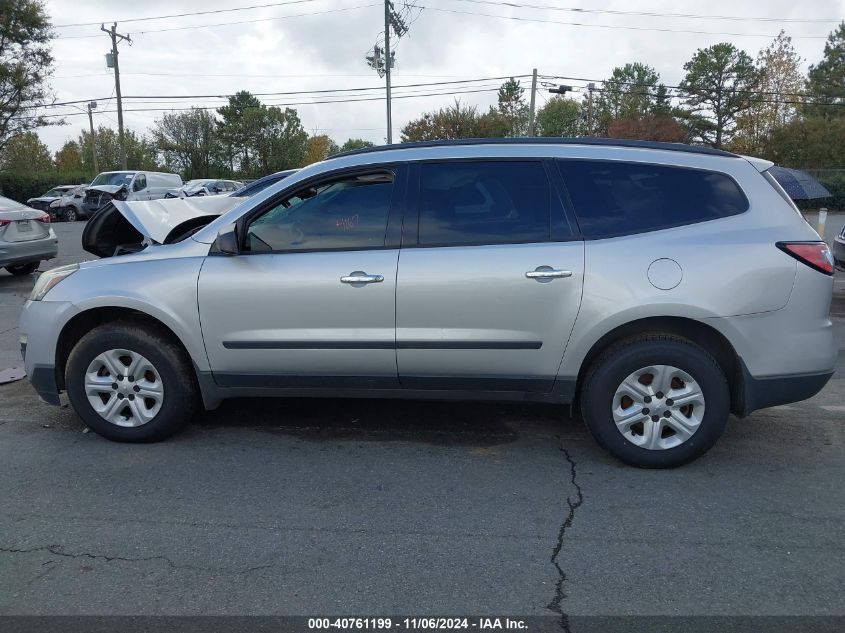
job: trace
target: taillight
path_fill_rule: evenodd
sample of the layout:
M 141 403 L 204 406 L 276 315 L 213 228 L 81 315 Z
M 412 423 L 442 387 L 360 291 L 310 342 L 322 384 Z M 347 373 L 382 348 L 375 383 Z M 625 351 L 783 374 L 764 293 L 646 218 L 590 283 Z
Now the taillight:
M 0 220 L 0 227 L 6 226 L 7 225 L 11 223 L 11 220 L 1 219 Z
M 50 223 L 50 217 L 48 213 L 42 213 L 42 215 L 38 217 L 34 219 L 43 223 Z
M 803 263 L 818 271 L 828 275 L 833 275 L 834 271 L 834 266 L 832 254 L 828 246 L 825 242 L 777 242 L 776 246 L 783 251 Z

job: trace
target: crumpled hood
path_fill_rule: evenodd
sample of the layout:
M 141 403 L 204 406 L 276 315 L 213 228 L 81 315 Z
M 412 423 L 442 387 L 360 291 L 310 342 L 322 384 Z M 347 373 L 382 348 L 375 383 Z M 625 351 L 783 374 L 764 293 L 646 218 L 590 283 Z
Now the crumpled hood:
M 187 221 L 202 216 L 219 216 L 241 203 L 245 198 L 222 196 L 204 196 L 206 197 L 169 198 L 147 201 L 136 201 L 130 202 L 114 200 L 113 205 L 139 233 L 157 243 L 163 243 L 172 230 Z
M 114 194 L 125 187 L 125 185 L 99 185 L 95 186 L 89 186 L 88 191 L 94 190 L 95 191 L 99 191 L 111 194 Z
M 42 196 L 40 197 L 36 197 L 28 199 L 26 203 L 37 202 L 51 202 L 59 199 L 59 197 L 49 196 Z

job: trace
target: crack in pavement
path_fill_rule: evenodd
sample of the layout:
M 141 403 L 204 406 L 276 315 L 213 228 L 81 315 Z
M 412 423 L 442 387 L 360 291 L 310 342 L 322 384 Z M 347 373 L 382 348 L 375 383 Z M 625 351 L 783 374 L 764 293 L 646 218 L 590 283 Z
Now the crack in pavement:
M 229 573 L 241 575 L 275 566 L 270 564 L 256 566 L 245 569 L 234 569 L 223 567 L 207 567 L 177 564 L 167 557 L 162 555 L 135 558 L 94 554 L 86 552 L 74 553 L 65 552 L 63 547 L 59 545 L 48 545 L 24 549 L 0 547 L 0 553 L 23 554 L 42 552 L 47 552 L 57 556 L 74 559 L 83 558 L 93 560 L 102 560 L 106 562 L 120 561 L 125 562 L 140 562 L 161 561 L 167 564 L 171 569 L 183 569 L 208 572 Z
M 573 499 L 573 495 L 569 495 L 566 500 L 568 508 L 568 513 L 560 526 L 555 547 L 551 557 L 551 562 L 555 567 L 559 575 L 556 585 L 554 598 L 546 607 L 552 611 L 560 615 L 560 627 L 567 633 L 571 633 L 569 616 L 563 609 L 562 603 L 567 596 L 564 585 L 567 579 L 567 575 L 559 563 L 559 558 L 563 548 L 566 531 L 572 526 L 576 510 L 583 504 L 584 498 L 582 490 L 577 480 L 576 464 L 568 450 L 564 447 L 562 440 L 558 437 L 561 443 L 560 448 L 570 466 L 570 481 L 576 492 Z

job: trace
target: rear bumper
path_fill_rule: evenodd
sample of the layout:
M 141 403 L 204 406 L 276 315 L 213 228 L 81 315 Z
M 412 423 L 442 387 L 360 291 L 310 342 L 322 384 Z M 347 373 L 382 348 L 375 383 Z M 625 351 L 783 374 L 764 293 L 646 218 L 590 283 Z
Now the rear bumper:
M 58 240 L 52 232 L 50 236 L 45 238 L 23 242 L 4 242 L 0 241 L 0 267 L 17 263 L 24 263 L 51 259 L 56 257 L 58 248 Z
M 743 380 L 743 399 L 741 416 L 745 416 L 754 411 L 765 408 L 797 402 L 808 399 L 819 393 L 831 378 L 834 372 L 828 371 L 819 373 L 786 375 L 757 378 L 753 377 L 742 362 Z

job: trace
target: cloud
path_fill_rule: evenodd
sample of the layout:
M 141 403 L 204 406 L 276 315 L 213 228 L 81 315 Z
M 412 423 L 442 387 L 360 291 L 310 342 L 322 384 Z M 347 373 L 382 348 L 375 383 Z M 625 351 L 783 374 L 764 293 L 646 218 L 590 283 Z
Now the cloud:
M 46 4 L 55 24 L 119 20 L 119 30 L 133 34 L 134 45 L 120 44 L 122 85 L 124 95 L 214 95 L 247 89 L 255 93 L 379 86 L 384 82 L 367 66 L 364 56 L 384 29 L 381 5 L 280 20 L 272 18 L 373 4 L 375 0 L 318 0 L 287 6 L 145 22 L 120 22 L 125 18 L 231 8 L 233 2 L 206 0 L 201 4 L 184 0 L 154 0 L 132 5 L 101 0 L 81 1 L 51 0 Z M 426 6 L 398 45 L 394 85 L 450 79 L 530 74 L 535 66 L 540 73 L 601 80 L 616 66 L 638 60 L 656 67 L 665 83 L 676 84 L 683 76 L 682 65 L 699 48 L 727 39 L 753 55 L 769 42 L 769 38 L 597 28 L 480 17 L 479 13 L 599 25 L 774 34 L 782 27 L 780 22 L 711 20 L 615 15 L 530 9 L 450 0 L 413 0 L 414 4 Z M 60 35 L 101 35 L 86 39 L 59 39 L 54 42 L 56 69 L 52 86 L 60 101 L 108 97 L 113 93 L 113 77 L 103 61 L 110 42 L 97 26 L 58 29 Z M 842 12 L 838 0 L 816 0 L 810 3 L 776 0 L 744 7 L 730 0 L 715 0 L 683 10 L 670 0 L 642 2 L 572 0 L 566 4 L 591 9 L 666 13 L 695 12 L 716 15 L 750 15 L 786 18 L 834 18 Z M 340 142 L 353 135 L 381 143 L 384 139 L 385 103 L 381 101 L 296 106 L 307 130 L 328 133 Z M 394 100 L 394 138 L 404 123 L 423 112 L 449 104 L 454 98 L 448 94 L 433 97 Z M 183 107 L 216 103 L 216 99 L 202 98 L 171 104 L 124 104 L 126 126 L 144 133 L 161 112 L 128 112 L 142 107 Z M 54 150 L 88 124 L 85 116 L 67 117 L 68 125 L 40 129 L 41 138 Z M 790 35 L 826 35 L 836 23 L 783 23 Z M 796 49 L 810 63 L 821 58 L 824 39 L 795 39 Z M 259 19 L 265 21 L 219 27 L 155 33 L 159 29 Z M 496 100 L 492 92 L 460 95 L 462 100 L 485 109 Z M 116 127 L 115 114 L 97 113 L 97 122 Z M 477 14 L 439 12 L 436 8 Z M 115 109 L 113 101 L 99 110 Z

